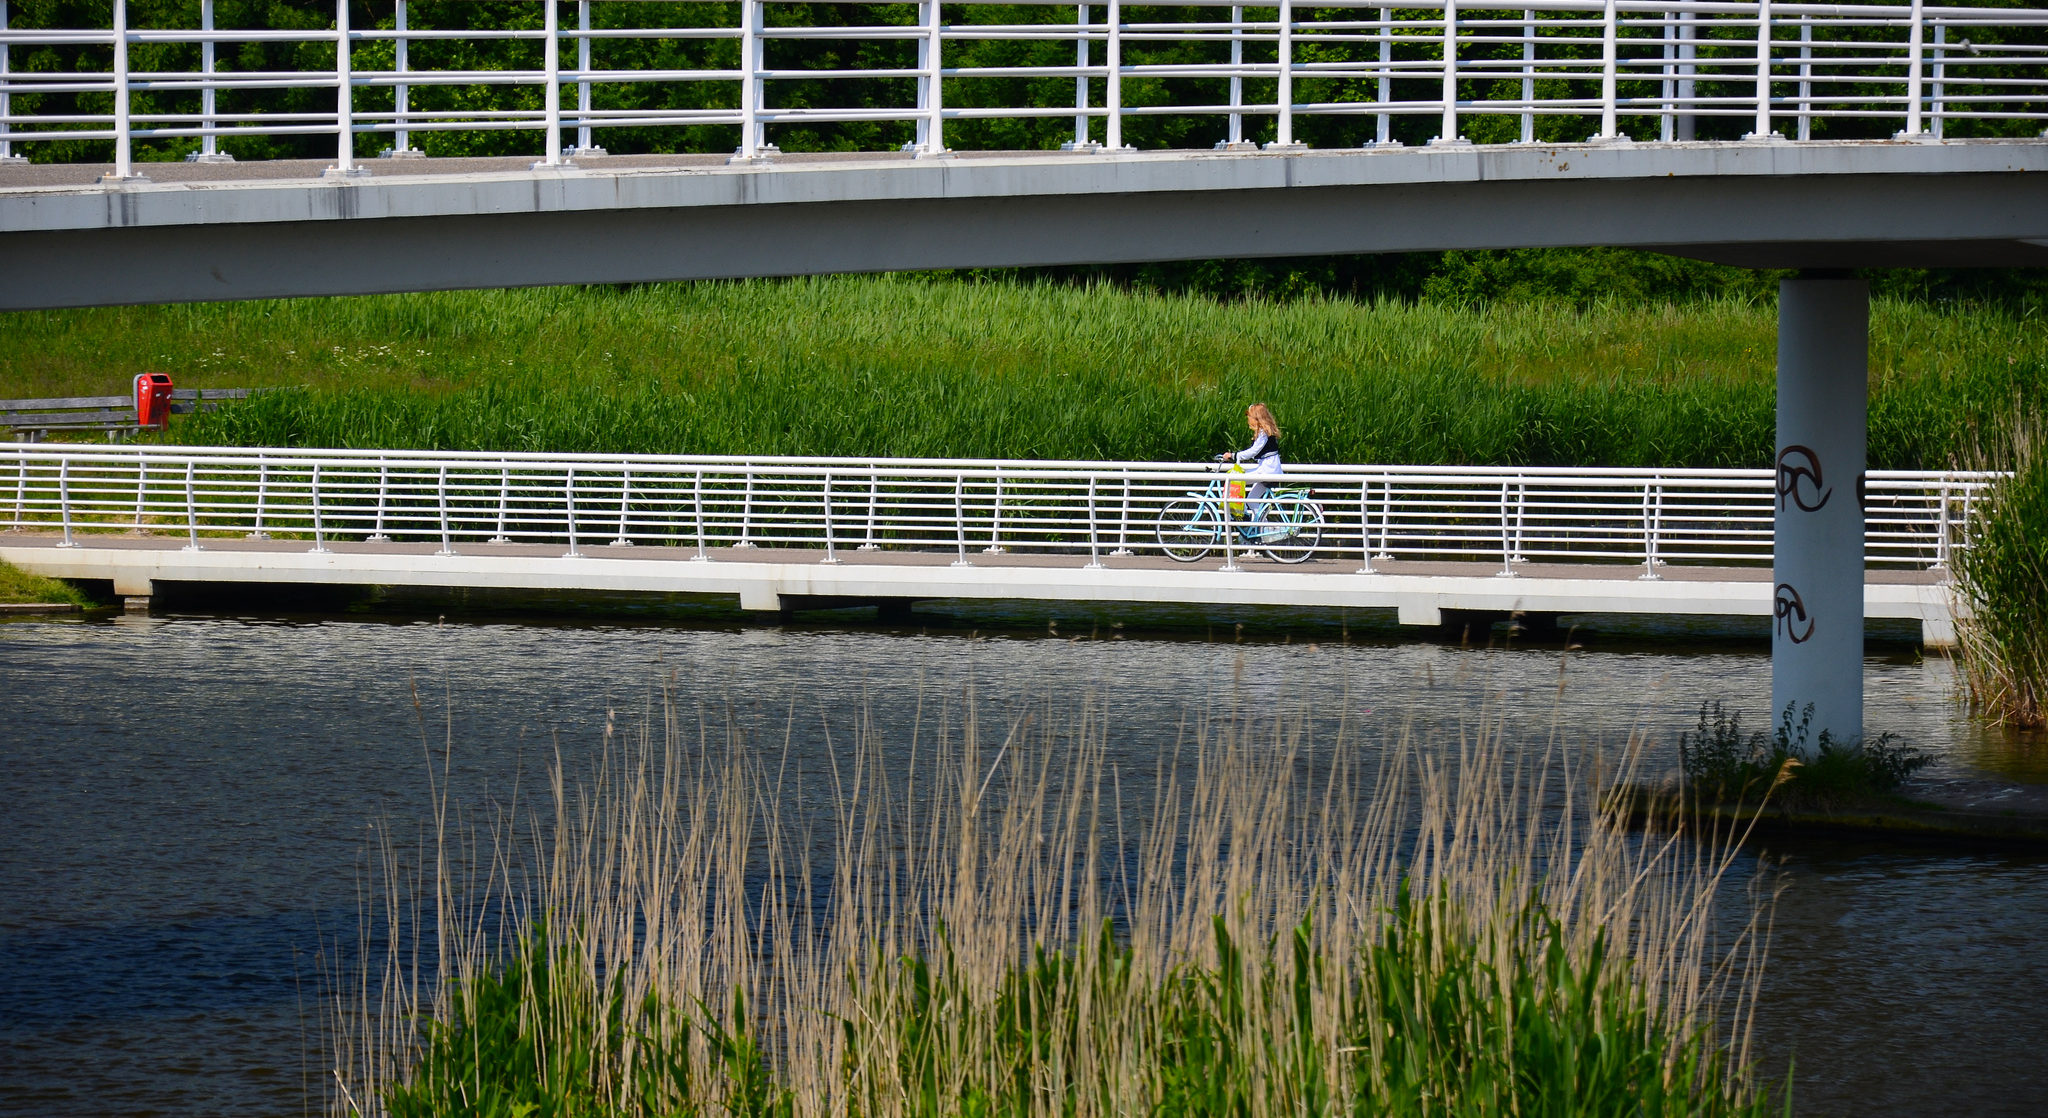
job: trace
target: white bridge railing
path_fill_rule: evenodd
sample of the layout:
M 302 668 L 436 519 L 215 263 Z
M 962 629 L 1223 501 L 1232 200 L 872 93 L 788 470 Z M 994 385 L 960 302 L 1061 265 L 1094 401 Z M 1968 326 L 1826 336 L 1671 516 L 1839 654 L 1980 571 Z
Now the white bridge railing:
M 1504 121 L 1476 139 L 1534 142 L 1540 117 L 1585 118 L 1594 139 L 1690 139 L 1700 118 L 1737 117 L 1749 138 L 1810 137 L 1815 120 L 1893 120 L 1903 138 L 1940 138 L 1952 123 L 2048 121 L 2048 10 L 2009 7 L 1653 0 L 1433 0 L 1395 7 L 1362 0 L 1258 6 L 1222 0 L 1182 0 L 1130 10 L 1119 3 L 857 3 L 854 26 L 789 26 L 765 0 L 677 7 L 612 0 L 491 0 L 463 7 L 514 13 L 489 28 L 429 26 L 437 6 L 334 0 L 330 26 L 305 30 L 221 25 L 212 0 L 198 0 L 194 26 L 134 26 L 125 0 L 112 0 L 106 27 L 8 26 L 9 4 L 0 0 L 0 160 L 24 143 L 113 139 L 118 178 L 130 176 L 134 140 L 200 139 L 199 159 L 219 159 L 221 138 L 333 133 L 339 171 L 353 170 L 360 134 L 389 136 L 392 154 L 413 154 L 417 134 L 453 130 L 538 129 L 546 163 L 595 152 L 605 129 L 737 125 L 741 159 L 771 153 L 772 127 L 852 122 L 913 124 L 917 154 L 944 155 L 948 124 L 974 120 L 1072 119 L 1072 149 L 1122 149 L 1126 119 L 1164 115 L 1212 117 L 1219 147 L 1246 147 L 1246 119 L 1274 118 L 1272 147 L 1293 147 L 1300 117 L 1341 117 L 1360 122 L 1340 146 L 1392 144 L 1394 119 L 1419 115 L 1434 123 L 1434 143 L 1459 144 L 1473 120 Z M 237 68 L 241 53 L 275 44 L 298 45 L 332 64 L 299 69 Z M 511 67 L 433 66 L 436 50 L 504 43 Z M 49 49 L 69 51 L 33 65 L 10 65 L 10 53 Z M 1071 82 L 1072 99 L 1022 91 L 1044 81 Z M 798 81 L 830 84 L 794 99 L 780 95 Z M 797 47 L 848 43 L 852 50 L 806 55 Z M 35 16 L 38 5 L 14 5 L 17 17 Z
M 809 548 L 829 563 L 848 550 L 950 551 L 960 564 L 1007 551 L 1102 556 L 1160 553 L 1157 530 L 1163 508 L 1222 481 L 1205 465 L 1102 462 L 798 459 L 60 446 L 0 443 L 0 532 L 60 533 L 66 546 L 113 533 L 166 533 L 197 549 L 226 538 L 296 538 L 318 551 L 340 541 L 432 543 L 441 554 L 477 544 L 540 544 L 577 556 L 589 547 L 670 547 L 708 558 L 713 548 Z M 1771 560 L 1773 511 L 1782 485 L 1772 471 L 1360 466 L 1313 466 L 1290 470 L 1283 484 L 1308 489 L 1324 520 L 1314 557 L 1358 569 L 1386 559 L 1494 562 L 1508 575 L 1522 562 L 1633 563 L 1651 578 L 1666 564 L 1759 565 Z M 1991 473 L 1875 471 L 1866 481 L 1867 561 L 1875 567 L 1944 567 Z M 1799 476 L 1806 499 L 1857 500 L 1857 480 Z M 1215 545 L 1228 566 L 1245 549 L 1225 532 Z

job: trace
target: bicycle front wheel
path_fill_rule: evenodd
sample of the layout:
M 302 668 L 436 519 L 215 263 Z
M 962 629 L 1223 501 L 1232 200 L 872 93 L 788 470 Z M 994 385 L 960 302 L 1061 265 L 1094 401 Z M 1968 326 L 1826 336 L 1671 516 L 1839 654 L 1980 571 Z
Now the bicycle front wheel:
M 1214 511 L 1203 502 L 1192 499 L 1180 499 L 1166 506 L 1159 515 L 1156 526 L 1156 535 L 1162 551 L 1171 559 L 1185 563 L 1195 562 L 1207 555 L 1216 542 L 1218 533 Z
M 1320 542 L 1324 521 L 1323 510 L 1315 502 L 1300 496 L 1274 498 L 1266 507 L 1263 528 L 1263 549 L 1272 560 L 1285 564 L 1299 564 L 1311 558 Z

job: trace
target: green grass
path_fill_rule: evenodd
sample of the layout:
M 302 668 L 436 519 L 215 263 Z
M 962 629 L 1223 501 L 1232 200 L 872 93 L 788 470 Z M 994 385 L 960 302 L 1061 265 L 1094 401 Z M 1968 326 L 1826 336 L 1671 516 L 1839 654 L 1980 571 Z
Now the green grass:
M 85 608 L 94 604 L 92 600 L 74 585 L 60 580 L 31 574 L 0 560 L 0 603 L 25 603 L 70 604 Z
M 1620 465 L 1768 466 L 1772 454 L 1775 309 L 1734 299 L 1671 306 L 1504 303 L 1473 307 L 1318 298 L 1242 301 L 1019 281 L 900 276 L 476 292 L 26 313 L 0 317 L 0 396 L 122 392 L 135 371 L 167 371 L 185 386 L 291 386 L 293 390 L 176 424 L 171 437 L 185 442 L 502 450 L 1191 460 L 1242 441 L 1244 404 L 1265 399 L 1278 411 L 1294 461 Z M 2048 333 L 2013 311 L 1878 300 L 1873 309 L 1871 463 L 1873 468 L 1948 465 L 1968 430 L 2048 387 Z

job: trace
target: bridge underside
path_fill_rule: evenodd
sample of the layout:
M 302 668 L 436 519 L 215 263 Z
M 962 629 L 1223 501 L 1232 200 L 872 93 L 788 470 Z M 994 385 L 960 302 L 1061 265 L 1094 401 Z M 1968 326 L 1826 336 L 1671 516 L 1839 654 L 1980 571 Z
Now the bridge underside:
M 2048 266 L 2048 141 L 1969 142 L 1577 145 L 1292 154 L 994 155 L 938 161 L 792 158 L 764 167 L 685 166 L 417 173 L 336 182 L 251 175 L 109 188 L 54 182 L 46 168 L 13 168 L 0 177 L 0 309 L 475 288 L 981 267 L 1585 245 L 1632 247 L 1750 267 Z

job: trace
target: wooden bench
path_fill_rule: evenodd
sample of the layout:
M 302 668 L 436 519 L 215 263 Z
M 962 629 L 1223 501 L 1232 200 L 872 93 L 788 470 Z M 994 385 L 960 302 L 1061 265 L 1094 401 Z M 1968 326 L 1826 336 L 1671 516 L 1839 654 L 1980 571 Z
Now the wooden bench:
M 0 429 L 11 429 L 15 437 L 26 442 L 39 442 L 54 431 L 106 431 L 110 441 L 139 429 L 134 398 L 128 395 L 84 397 L 0 400 Z M 170 413 L 185 414 L 217 408 L 222 401 L 247 398 L 253 389 L 173 389 Z

